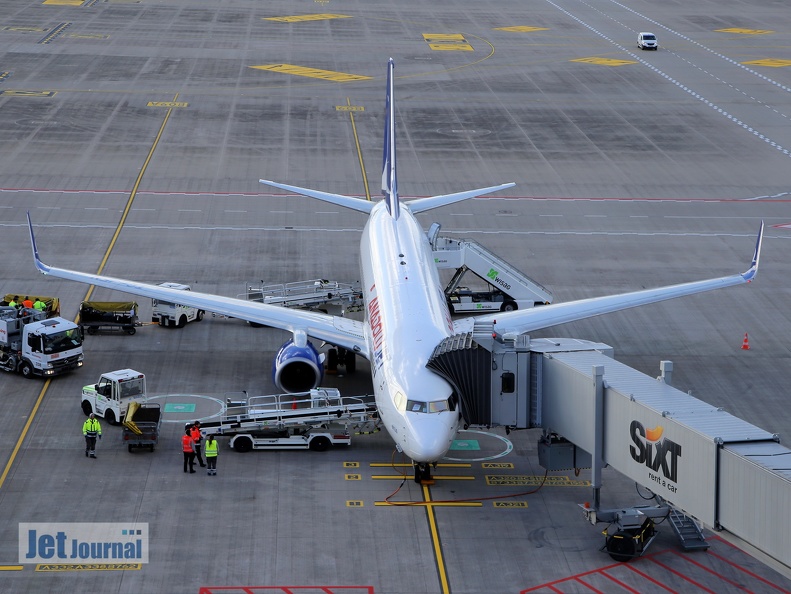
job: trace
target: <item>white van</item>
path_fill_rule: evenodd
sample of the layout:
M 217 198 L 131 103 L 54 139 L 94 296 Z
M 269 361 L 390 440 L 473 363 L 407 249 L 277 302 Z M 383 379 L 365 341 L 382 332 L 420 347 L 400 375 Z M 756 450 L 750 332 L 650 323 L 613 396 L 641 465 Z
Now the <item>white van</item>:
M 640 32 L 638 35 L 637 47 L 643 50 L 647 49 L 652 50 L 658 50 L 658 41 L 655 34 L 650 32 Z

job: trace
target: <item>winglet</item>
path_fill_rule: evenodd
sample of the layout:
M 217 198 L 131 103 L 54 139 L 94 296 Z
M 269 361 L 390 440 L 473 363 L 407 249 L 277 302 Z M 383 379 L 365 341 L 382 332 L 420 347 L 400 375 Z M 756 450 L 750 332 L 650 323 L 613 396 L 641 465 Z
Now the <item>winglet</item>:
M 382 174 L 382 193 L 385 197 L 386 205 L 389 213 L 394 219 L 398 218 L 400 210 L 397 186 L 396 163 L 395 120 L 394 108 L 393 85 L 394 59 L 390 58 L 388 62 L 385 113 L 385 124 Z
M 26 212 L 27 218 L 31 243 L 32 250 L 35 264 L 36 268 L 43 274 L 48 274 L 50 270 L 50 267 L 44 264 L 40 259 L 36 244 L 30 215 L 29 211 Z
M 759 262 L 765 224 L 762 219 L 760 226 L 753 258 L 749 269 L 741 275 L 745 282 L 751 282 L 754 278 L 757 272 Z

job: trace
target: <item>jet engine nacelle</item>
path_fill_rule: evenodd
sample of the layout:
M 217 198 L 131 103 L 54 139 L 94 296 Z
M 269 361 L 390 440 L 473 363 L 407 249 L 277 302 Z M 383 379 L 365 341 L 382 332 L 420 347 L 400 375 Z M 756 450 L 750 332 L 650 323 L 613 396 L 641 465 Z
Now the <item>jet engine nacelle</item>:
M 275 385 L 284 392 L 291 393 L 306 392 L 320 385 L 323 378 L 324 371 L 323 367 L 324 355 L 318 351 L 303 333 L 295 332 L 294 337 L 282 345 L 273 362 L 272 375 Z

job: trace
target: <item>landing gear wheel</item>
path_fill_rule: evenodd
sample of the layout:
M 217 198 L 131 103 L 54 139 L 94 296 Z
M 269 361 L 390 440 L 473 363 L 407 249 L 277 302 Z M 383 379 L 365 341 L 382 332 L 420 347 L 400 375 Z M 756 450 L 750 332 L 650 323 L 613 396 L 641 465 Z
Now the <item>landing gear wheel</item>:
M 608 553 L 613 560 L 626 563 L 633 559 L 636 555 L 636 546 L 632 532 L 621 530 L 607 538 L 606 547 Z
M 334 348 L 330 348 L 327 354 L 327 369 L 328 373 L 337 373 L 338 362 L 338 350 Z
M 432 481 L 431 472 L 431 465 L 427 463 L 414 463 L 415 475 L 415 482 L 419 484 Z
M 356 369 L 356 354 L 352 351 L 346 350 L 344 358 L 344 362 L 346 369 L 346 373 L 349 374 L 355 373 Z

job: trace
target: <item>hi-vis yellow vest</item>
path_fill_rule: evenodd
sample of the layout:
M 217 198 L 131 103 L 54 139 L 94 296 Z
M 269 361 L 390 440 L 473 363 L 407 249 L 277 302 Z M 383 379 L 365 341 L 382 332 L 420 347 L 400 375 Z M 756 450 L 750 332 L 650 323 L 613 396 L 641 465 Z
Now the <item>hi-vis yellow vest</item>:
M 216 457 L 218 454 L 219 445 L 217 439 L 212 441 L 206 441 L 205 443 L 204 450 L 206 457 Z

